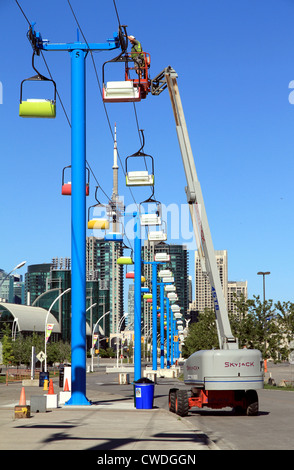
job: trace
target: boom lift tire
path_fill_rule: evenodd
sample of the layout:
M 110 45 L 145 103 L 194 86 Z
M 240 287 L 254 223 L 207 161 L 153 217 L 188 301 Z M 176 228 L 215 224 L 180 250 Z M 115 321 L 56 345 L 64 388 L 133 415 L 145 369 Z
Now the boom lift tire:
M 257 390 L 247 390 L 245 394 L 246 404 L 246 412 L 247 416 L 254 416 L 258 415 L 259 407 L 258 395 L 256 391 Z
M 188 415 L 189 407 L 188 395 L 188 391 L 186 390 L 177 390 L 176 394 L 175 407 L 175 413 L 180 416 L 183 417 Z
M 169 390 L 169 411 L 175 413 L 175 412 L 176 394 L 178 390 L 177 388 L 174 388 Z

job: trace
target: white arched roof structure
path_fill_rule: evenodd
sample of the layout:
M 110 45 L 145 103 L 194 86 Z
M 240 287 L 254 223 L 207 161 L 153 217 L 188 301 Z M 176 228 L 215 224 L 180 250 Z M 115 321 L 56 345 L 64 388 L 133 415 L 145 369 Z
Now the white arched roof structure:
M 11 314 L 17 323 L 19 332 L 26 331 L 44 332 L 45 328 L 45 324 L 46 318 L 48 311 L 42 308 L 17 304 L 8 303 L 4 302 L 0 302 L 0 312 L 4 313 L 6 311 Z M 48 316 L 47 323 L 51 323 L 54 324 L 53 333 L 61 333 L 60 325 L 55 317 L 50 313 Z

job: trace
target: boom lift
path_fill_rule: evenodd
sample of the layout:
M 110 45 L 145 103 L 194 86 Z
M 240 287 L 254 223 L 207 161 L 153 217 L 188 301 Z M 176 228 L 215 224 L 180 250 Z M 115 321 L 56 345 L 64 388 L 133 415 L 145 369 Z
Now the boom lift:
M 165 69 L 151 81 L 151 93 L 158 96 L 164 89 L 168 88 L 176 125 L 177 132 L 187 184 L 185 189 L 201 264 L 202 271 L 208 276 L 212 290 L 215 310 L 219 344 L 219 349 L 194 352 L 184 363 L 184 382 L 192 387 L 189 393 L 185 390 L 171 389 L 169 393 L 169 410 L 185 417 L 191 407 L 201 408 L 205 406 L 212 408 L 231 407 L 248 415 L 256 415 L 258 411 L 258 396 L 256 390 L 263 388 L 264 379 L 263 362 L 261 352 L 257 350 L 239 349 L 237 338 L 233 337 L 221 284 L 213 245 L 200 184 L 198 180 L 187 128 L 177 82 L 177 73 L 170 66 Z

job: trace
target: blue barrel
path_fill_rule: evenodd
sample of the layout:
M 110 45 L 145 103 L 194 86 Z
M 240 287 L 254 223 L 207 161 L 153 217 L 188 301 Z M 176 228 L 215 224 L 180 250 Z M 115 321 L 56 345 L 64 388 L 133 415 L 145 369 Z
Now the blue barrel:
M 137 409 L 152 409 L 153 407 L 154 395 L 154 382 L 153 382 L 148 379 L 139 379 L 138 381 L 134 382 L 135 405 Z
M 49 373 L 47 372 L 40 372 L 39 377 L 39 387 L 43 386 L 44 384 L 44 380 L 48 380 L 49 382 Z

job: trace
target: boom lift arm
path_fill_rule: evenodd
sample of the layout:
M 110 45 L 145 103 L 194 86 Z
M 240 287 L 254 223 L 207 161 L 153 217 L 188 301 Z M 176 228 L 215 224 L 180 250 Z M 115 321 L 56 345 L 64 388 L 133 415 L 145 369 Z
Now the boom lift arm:
M 238 349 L 238 341 L 232 334 L 226 305 L 223 293 L 210 231 L 203 198 L 200 184 L 198 179 L 186 123 L 181 100 L 177 82 L 178 75 L 173 68 L 169 66 L 165 69 L 151 81 L 151 94 L 158 95 L 166 88 L 168 88 L 176 125 L 177 134 L 184 168 L 187 182 L 186 193 L 195 236 L 203 273 L 208 275 L 211 287 L 214 302 L 220 349 Z

